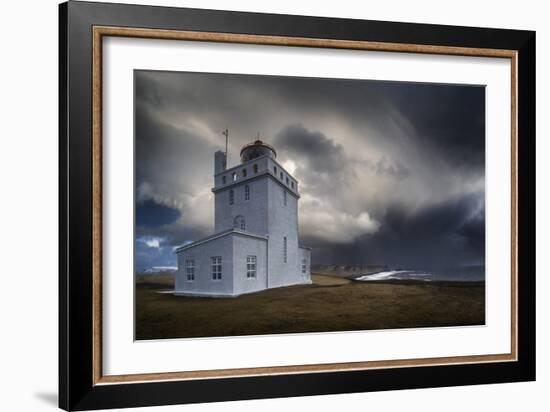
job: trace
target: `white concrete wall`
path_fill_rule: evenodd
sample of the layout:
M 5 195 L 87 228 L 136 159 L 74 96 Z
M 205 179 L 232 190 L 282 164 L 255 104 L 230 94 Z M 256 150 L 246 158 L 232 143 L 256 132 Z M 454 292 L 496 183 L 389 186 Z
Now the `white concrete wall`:
M 233 237 L 234 241 L 233 247 L 234 255 L 233 262 L 234 292 L 236 295 L 253 292 L 266 289 L 267 265 L 267 240 L 262 240 L 237 235 Z M 247 255 L 256 256 L 256 278 L 247 279 Z
M 225 188 L 229 188 L 233 185 L 242 183 L 253 179 L 265 174 L 269 174 L 288 187 L 288 190 L 298 195 L 298 181 L 279 163 L 274 158 L 267 156 L 261 157 L 232 167 L 226 170 L 220 170 L 218 166 L 225 161 L 225 154 L 219 151 L 215 153 L 215 163 L 214 184 L 213 191 L 216 192 Z M 254 165 L 258 165 L 257 172 L 254 172 Z M 246 168 L 246 178 L 242 173 Z M 233 180 L 233 172 L 236 176 L 236 181 Z
M 268 181 L 268 227 L 269 239 L 268 248 L 269 278 L 269 287 L 275 287 L 288 285 L 302 282 L 298 268 L 298 230 L 297 203 L 298 199 L 284 187 L 270 178 Z M 283 248 L 285 236 L 287 239 L 287 259 L 284 263 L 284 253 Z M 284 200 L 284 192 L 287 192 L 287 201 L 285 207 Z
M 176 274 L 175 293 L 179 295 L 208 296 L 235 296 L 265 289 L 267 284 L 267 239 L 259 239 L 237 233 L 231 233 L 196 245 L 178 252 L 178 270 Z M 222 256 L 222 280 L 212 280 L 211 258 L 215 256 Z M 256 257 L 256 278 L 247 279 L 247 259 L 248 255 Z M 195 279 L 191 281 L 187 280 L 186 261 L 193 258 L 195 265 Z
M 234 183 L 232 179 L 232 174 L 235 173 L 237 178 L 236 182 L 239 183 L 253 178 L 267 172 L 268 168 L 268 156 L 255 159 L 248 162 L 236 165 L 224 171 L 215 172 L 214 179 L 214 190 L 227 187 Z M 258 172 L 254 174 L 254 165 L 258 164 Z M 243 178 L 243 169 L 247 170 L 247 176 Z M 225 184 L 223 182 L 224 175 L 226 179 Z
M 299 196 L 298 185 L 298 181 L 289 173 L 282 167 L 282 165 L 272 158 L 267 159 L 268 164 L 267 166 L 269 173 L 279 181 L 285 185 L 289 191 Z M 286 182 L 288 178 L 288 183 Z
M 236 216 L 240 215 L 244 216 L 246 223 L 246 231 L 257 235 L 264 236 L 268 233 L 267 220 L 267 204 L 268 200 L 267 195 L 267 174 L 261 177 L 247 180 L 235 185 L 231 185 L 231 189 L 224 189 L 215 193 L 215 233 L 233 228 L 233 223 Z M 250 190 L 250 199 L 245 201 L 245 185 L 248 185 Z M 234 203 L 230 206 L 229 199 L 229 191 L 234 190 Z
M 219 296 L 233 296 L 233 244 L 231 236 L 224 236 L 179 252 L 178 255 L 178 270 L 176 275 L 175 290 L 175 294 L 199 294 Z M 222 280 L 212 280 L 211 260 L 213 256 L 222 256 Z M 186 259 L 194 259 L 195 263 L 195 281 L 188 281 L 186 271 Z

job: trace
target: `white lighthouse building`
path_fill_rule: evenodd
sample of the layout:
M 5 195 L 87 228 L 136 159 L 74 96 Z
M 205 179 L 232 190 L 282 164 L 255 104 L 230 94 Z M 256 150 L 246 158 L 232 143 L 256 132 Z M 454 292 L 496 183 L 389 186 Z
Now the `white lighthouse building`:
M 214 186 L 212 190 L 215 196 L 215 234 L 177 249 L 178 269 L 175 285 L 175 295 L 231 297 L 275 287 L 311 283 L 310 266 L 310 249 L 299 246 L 298 231 L 298 201 L 300 197 L 297 180 L 276 161 L 276 150 L 259 139 L 245 146 L 241 149 L 241 163 L 229 169 L 226 168 L 227 154 L 221 151 L 216 152 L 214 158 Z

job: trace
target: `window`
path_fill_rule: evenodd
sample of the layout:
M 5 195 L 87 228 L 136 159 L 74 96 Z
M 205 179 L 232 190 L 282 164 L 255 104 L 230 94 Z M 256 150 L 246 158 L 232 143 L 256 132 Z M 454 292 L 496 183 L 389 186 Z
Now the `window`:
M 280 179 L 283 180 L 283 174 L 284 173 L 280 172 Z
M 186 270 L 186 275 L 187 281 L 194 281 L 195 279 L 195 263 L 193 259 L 189 259 L 187 260 L 186 261 L 186 266 L 185 264 Z
M 226 182 L 226 176 L 224 176 L 226 175 L 222 176 L 222 184 L 224 184 L 225 186 Z
M 251 200 L 250 199 L 250 189 L 249 185 L 245 185 L 245 195 L 244 197 L 245 201 Z
M 215 257 L 211 257 L 211 267 L 212 279 L 215 280 L 221 280 L 222 276 L 222 258 L 221 256 L 217 256 Z
M 237 175 L 234 171 L 232 174 L 232 181 L 236 181 L 237 179 Z
M 295 182 L 291 181 L 291 186 L 294 190 L 294 183 Z
M 287 187 L 289 184 L 289 179 L 290 178 L 286 177 L 286 181 Z
M 251 279 L 256 278 L 256 256 L 247 256 L 247 279 Z
M 242 176 L 245 177 L 247 176 L 247 170 L 245 167 L 242 171 Z
M 255 164 L 254 163 L 253 168 L 254 173 L 257 173 L 258 171 L 258 166 L 259 165 Z
M 284 263 L 287 263 L 287 237 L 284 237 L 283 240 L 283 259 Z
M 229 204 L 232 205 L 234 204 L 234 190 L 230 190 L 229 193 Z
M 277 175 L 277 167 L 275 166 L 273 166 L 273 170 L 275 175 Z
M 234 220 L 233 227 L 236 228 L 243 230 L 247 229 L 246 228 L 245 218 L 241 215 L 239 215 L 234 218 Z
M 287 206 L 287 194 L 286 190 L 283 190 L 283 202 L 284 206 Z
M 302 258 L 301 265 L 301 270 L 302 274 L 306 274 L 307 268 L 307 262 L 306 258 Z

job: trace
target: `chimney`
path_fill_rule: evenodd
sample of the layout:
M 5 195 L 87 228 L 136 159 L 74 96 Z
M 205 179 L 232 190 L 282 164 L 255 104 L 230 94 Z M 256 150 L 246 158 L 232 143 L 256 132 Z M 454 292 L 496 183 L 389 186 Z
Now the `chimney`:
M 222 151 L 216 151 L 215 153 L 215 157 L 214 166 L 215 174 L 217 174 L 225 170 L 226 170 L 226 154 Z

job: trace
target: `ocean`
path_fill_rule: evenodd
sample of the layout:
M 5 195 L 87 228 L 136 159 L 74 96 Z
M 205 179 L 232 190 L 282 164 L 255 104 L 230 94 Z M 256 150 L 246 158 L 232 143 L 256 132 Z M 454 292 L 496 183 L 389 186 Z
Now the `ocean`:
M 480 266 L 467 266 L 447 268 L 415 269 L 415 270 L 403 268 L 392 270 L 387 270 L 375 273 L 360 275 L 354 279 L 361 281 L 401 280 L 432 281 L 449 281 L 462 282 L 485 281 L 485 266 Z

